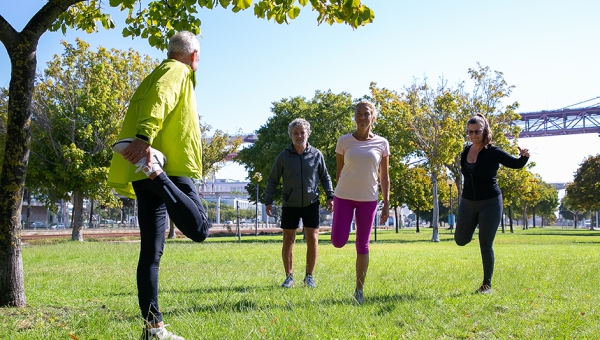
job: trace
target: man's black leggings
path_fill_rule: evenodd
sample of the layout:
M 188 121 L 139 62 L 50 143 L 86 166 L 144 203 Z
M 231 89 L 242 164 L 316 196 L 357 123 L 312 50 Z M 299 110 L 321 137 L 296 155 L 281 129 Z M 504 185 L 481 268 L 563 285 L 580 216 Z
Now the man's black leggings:
M 479 224 L 479 239 L 484 275 L 482 284 L 491 285 L 494 268 L 494 259 L 493 242 L 500 223 L 502 212 L 503 203 L 502 194 L 497 197 L 479 201 L 474 201 L 462 198 L 459 205 L 456 230 L 454 236 L 455 241 L 457 245 L 463 246 L 471 242 L 475 229 Z
M 210 224 L 192 180 L 185 177 L 169 177 L 163 172 L 153 180 L 147 179 L 133 182 L 133 187 L 137 197 L 138 205 L 138 215 L 141 239 L 141 246 L 137 272 L 138 299 L 142 315 L 148 323 L 157 323 L 163 320 L 158 305 L 158 273 L 160 261 L 163 251 L 167 226 L 166 219 L 167 213 L 173 222 L 184 235 L 196 242 L 202 242 L 208 237 Z

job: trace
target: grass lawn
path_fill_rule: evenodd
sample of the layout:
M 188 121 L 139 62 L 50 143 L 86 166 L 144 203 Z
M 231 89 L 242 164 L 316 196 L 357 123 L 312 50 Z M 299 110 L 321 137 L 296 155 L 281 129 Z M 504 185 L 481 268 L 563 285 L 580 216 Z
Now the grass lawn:
M 515 233 L 498 233 L 495 244 L 496 264 L 492 295 L 473 295 L 482 278 L 482 268 L 477 239 L 465 247 L 456 246 L 447 230 L 440 230 L 440 243 L 431 243 L 431 229 L 423 228 L 418 235 L 413 229 L 378 231 L 377 242 L 371 242 L 371 262 L 365 286 L 365 303 L 359 307 L 353 302 L 355 250 L 352 237 L 347 247 L 336 249 L 329 243 L 329 235 L 322 235 L 315 277 L 318 289 L 309 289 L 302 285 L 306 248 L 299 234 L 294 252 L 296 288 L 284 289 L 279 287 L 284 278 L 281 256 L 281 236 L 243 236 L 240 244 L 233 238 L 212 238 L 201 244 L 195 244 L 186 239 L 168 240 L 160 270 L 160 305 L 169 330 L 188 339 L 554 339 L 600 339 L 600 232 L 557 228 L 515 229 Z M 139 245 L 136 241 L 88 242 L 58 241 L 52 244 L 26 245 L 22 247 L 27 301 L 27 308 L 0 308 L 0 339 L 139 339 L 142 324 L 137 305 L 135 274 Z

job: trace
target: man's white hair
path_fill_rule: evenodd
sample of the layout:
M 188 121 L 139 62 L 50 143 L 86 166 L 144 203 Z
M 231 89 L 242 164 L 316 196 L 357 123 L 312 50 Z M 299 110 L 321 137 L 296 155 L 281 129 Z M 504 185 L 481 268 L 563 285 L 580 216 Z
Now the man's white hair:
M 310 135 L 311 131 L 310 123 L 304 119 L 302 118 L 295 118 L 288 126 L 288 133 L 291 138 L 292 136 L 292 131 L 294 127 L 301 127 L 305 130 L 308 135 Z
M 192 33 L 188 31 L 181 31 L 176 34 L 170 39 L 167 50 L 167 57 L 176 54 L 190 54 L 196 51 L 200 51 L 200 45 L 198 40 L 196 36 Z

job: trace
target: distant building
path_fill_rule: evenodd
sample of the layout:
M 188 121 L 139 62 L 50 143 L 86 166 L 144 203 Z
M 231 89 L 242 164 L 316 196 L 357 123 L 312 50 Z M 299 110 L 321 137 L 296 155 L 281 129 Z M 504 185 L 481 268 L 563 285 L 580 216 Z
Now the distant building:
M 72 206 L 68 201 L 62 204 L 56 203 L 58 214 L 54 214 L 47 209 L 42 202 L 41 202 L 34 197 L 28 197 L 24 195 L 21 208 L 21 222 L 23 227 L 29 228 L 33 222 L 42 222 L 46 226 L 51 223 L 62 222 L 68 225 L 68 209 L 72 208 Z
M 227 179 L 207 179 L 199 188 L 199 193 L 206 202 L 222 203 L 229 205 L 235 208 L 238 207 L 243 210 L 255 210 L 256 206 L 254 201 L 255 197 L 252 197 L 254 200 L 250 202 L 251 195 L 247 192 L 246 187 L 250 182 L 248 181 L 243 181 Z M 264 222 L 264 218 L 266 215 L 263 204 L 259 203 L 258 206 L 259 212 L 259 216 L 262 216 L 261 220 Z M 216 207 L 220 207 L 218 203 Z

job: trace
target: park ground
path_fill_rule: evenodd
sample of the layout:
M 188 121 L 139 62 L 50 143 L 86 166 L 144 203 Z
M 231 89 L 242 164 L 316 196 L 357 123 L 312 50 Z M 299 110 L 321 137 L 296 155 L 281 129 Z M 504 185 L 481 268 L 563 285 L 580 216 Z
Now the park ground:
M 346 247 L 339 249 L 332 247 L 327 233 L 321 234 L 318 263 L 315 276 L 319 288 L 310 290 L 301 284 L 306 248 L 301 236 L 296 239 L 294 268 L 297 282 L 295 289 L 283 289 L 279 287 L 284 278 L 281 261 L 281 234 L 211 237 L 200 245 L 181 237 L 167 241 L 161 267 L 160 294 L 162 311 L 170 329 L 188 339 L 553 339 L 600 339 L 600 296 L 596 287 L 600 277 L 600 231 L 545 227 L 526 230 L 516 228 L 514 233 L 498 233 L 495 244 L 496 260 L 493 293 L 489 295 L 472 294 L 481 282 L 481 262 L 476 238 L 466 247 L 456 247 L 448 230 L 440 229 L 440 242 L 431 242 L 431 229 L 423 228 L 419 234 L 414 229 L 380 230 L 371 244 L 371 262 L 365 288 L 365 303 L 359 307 L 352 300 L 355 255 L 352 235 Z M 66 239 L 49 239 L 25 241 L 22 250 L 28 307 L 22 308 L 0 308 L 0 339 L 138 339 L 141 331 L 141 321 L 136 300 L 135 273 L 139 244 L 135 237 L 95 238 L 88 232 L 84 242 L 73 242 Z

